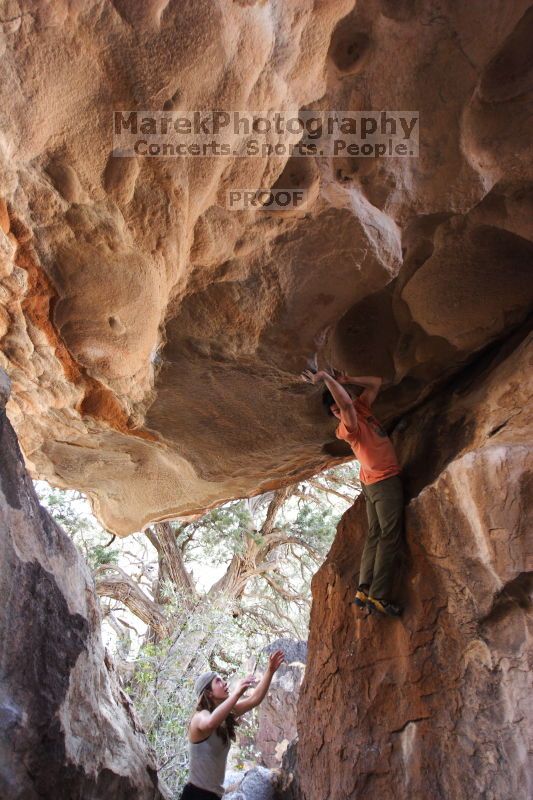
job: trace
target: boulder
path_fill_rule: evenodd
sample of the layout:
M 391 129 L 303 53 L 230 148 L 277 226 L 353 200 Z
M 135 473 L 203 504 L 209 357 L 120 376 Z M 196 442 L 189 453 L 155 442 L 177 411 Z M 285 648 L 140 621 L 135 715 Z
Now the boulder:
M 258 766 L 247 771 L 241 779 L 229 787 L 224 795 L 224 800 L 275 800 L 275 790 L 277 782 L 277 775 L 270 770 L 260 766 Z
M 5 392 L 0 395 L 0 656 L 0 796 L 5 800 L 112 800 L 165 800 L 167 795 L 158 780 L 155 758 L 128 696 L 121 690 L 111 662 L 101 642 L 99 607 L 90 573 L 76 547 L 38 502 L 33 485 L 25 469 L 13 429 L 5 415 Z M 8 385 L 0 369 L 0 388 Z
M 278 780 L 276 790 L 276 800 L 302 800 L 302 795 L 300 791 L 299 784 L 298 749 L 298 738 L 296 737 L 288 745 L 283 756 L 281 768 L 278 772 Z

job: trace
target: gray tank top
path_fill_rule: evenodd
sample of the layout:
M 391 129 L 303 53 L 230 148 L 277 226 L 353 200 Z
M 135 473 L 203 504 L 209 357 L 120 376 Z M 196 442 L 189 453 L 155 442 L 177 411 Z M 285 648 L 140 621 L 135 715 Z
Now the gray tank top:
M 223 785 L 227 758 L 230 748 L 231 742 L 225 743 L 223 739 L 214 731 L 208 738 L 195 744 L 189 740 L 189 782 L 198 787 L 216 794 L 221 797 L 225 791 Z

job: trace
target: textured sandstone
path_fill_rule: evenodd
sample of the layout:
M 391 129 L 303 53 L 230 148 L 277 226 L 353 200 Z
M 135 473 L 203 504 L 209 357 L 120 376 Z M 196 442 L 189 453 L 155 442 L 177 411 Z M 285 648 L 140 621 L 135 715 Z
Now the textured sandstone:
M 315 578 L 308 664 L 300 697 L 298 760 L 299 800 L 350 800 L 364 796 L 430 798 L 434 800 L 459 800 L 467 797 L 491 800 L 527 800 L 533 792 L 532 732 L 533 538 L 533 449 L 531 441 L 533 342 L 529 336 L 510 353 L 504 348 L 449 386 L 447 395 L 407 416 L 394 435 L 404 465 L 411 498 L 406 510 L 407 566 L 396 591 L 407 609 L 401 621 L 368 619 L 351 605 L 366 527 L 363 499 L 344 516 L 331 552 Z
M 163 800 L 164 793 L 158 786 L 155 760 L 128 697 L 121 690 L 101 641 L 98 603 L 89 572 L 72 542 L 38 503 L 33 486 L 25 470 L 15 436 L 5 413 L 4 373 L 0 370 L 0 619 L 0 793 L 2 800 L 147 800 Z
M 269 645 L 267 652 L 271 653 L 279 648 L 283 650 L 285 657 L 285 662 L 274 675 L 269 692 L 259 709 L 258 718 L 258 727 L 254 745 L 256 751 L 260 753 L 261 764 L 270 768 L 279 768 L 289 744 L 297 736 L 296 721 L 300 687 L 304 676 L 307 651 L 306 642 L 288 639 L 280 639 Z
M 123 535 L 150 521 L 201 509 L 224 499 L 272 487 L 318 469 L 347 452 L 336 445 L 315 393 L 296 381 L 318 330 L 333 324 L 329 353 L 345 369 L 380 371 L 391 383 L 378 410 L 390 420 L 423 400 L 441 378 L 461 368 L 477 352 L 523 321 L 531 302 L 532 164 L 528 117 L 531 86 L 530 48 L 533 13 L 529 0 L 365 0 L 292 0 L 286 3 L 263 0 L 88 0 L 84 3 L 9 0 L 0 19 L 0 97 L 3 112 L 0 155 L 0 362 L 14 382 L 9 411 L 32 474 L 91 493 L 96 512 L 109 528 Z M 111 111 L 130 108 L 167 109 L 412 109 L 421 111 L 420 159 L 294 158 L 125 159 L 112 157 Z M 310 190 L 304 211 L 286 215 L 227 211 L 225 190 L 292 185 Z

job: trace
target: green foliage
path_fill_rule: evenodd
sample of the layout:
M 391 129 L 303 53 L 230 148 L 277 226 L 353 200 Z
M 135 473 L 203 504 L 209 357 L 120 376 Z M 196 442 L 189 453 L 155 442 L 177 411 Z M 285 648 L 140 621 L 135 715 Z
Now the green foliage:
M 87 555 L 87 560 L 92 571 L 96 570 L 100 566 L 106 564 L 118 564 L 119 556 L 118 550 L 107 547 L 99 544 L 96 544 L 89 548 Z
M 324 554 L 327 549 L 333 540 L 338 520 L 338 514 L 335 514 L 332 509 L 325 507 L 316 507 L 316 505 L 309 503 L 304 503 L 299 507 L 294 526 L 306 541 L 314 546 Z
M 42 482 L 37 482 L 35 486 L 36 491 L 43 506 L 47 509 L 57 522 L 72 538 L 96 529 L 95 522 L 88 518 L 79 502 L 82 498 L 78 492 L 53 488 Z
M 134 676 L 131 683 L 125 687 L 134 700 L 135 706 L 143 721 L 147 736 L 158 757 L 160 775 L 171 790 L 173 797 L 178 797 L 187 779 L 188 762 L 187 729 L 188 723 L 194 709 L 193 692 L 194 678 L 189 674 L 177 678 L 174 683 L 174 690 L 161 706 L 157 701 L 158 684 L 163 680 L 172 644 L 171 640 L 167 639 L 156 645 L 146 644 L 141 648 L 136 663 Z
M 246 506 L 244 501 L 235 501 L 214 509 L 192 524 L 183 536 L 184 539 L 193 534 L 191 541 L 186 550 L 188 560 L 199 560 L 214 565 L 221 565 L 227 563 L 233 554 L 242 552 L 245 534 L 253 534 L 253 520 Z

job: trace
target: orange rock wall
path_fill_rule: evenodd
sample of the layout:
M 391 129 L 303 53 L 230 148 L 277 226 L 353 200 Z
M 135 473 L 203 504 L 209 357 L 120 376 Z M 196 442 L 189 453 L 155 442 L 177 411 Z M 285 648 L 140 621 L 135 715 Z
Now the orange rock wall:
M 406 610 L 401 620 L 368 618 L 351 604 L 367 525 L 363 497 L 344 515 L 328 558 L 313 580 L 313 603 L 307 669 L 299 704 L 298 778 L 303 800 L 350 800 L 362 797 L 401 798 L 527 800 L 533 791 L 532 736 L 533 536 L 533 449 L 531 440 L 533 339 L 524 337 L 510 354 L 504 348 L 448 386 L 446 401 L 429 402 L 401 422 L 394 435 L 412 494 L 406 508 L 407 559 L 395 589 Z M 455 453 L 448 451 L 435 476 L 431 464 L 447 436 L 454 443 Z M 422 421 L 433 420 L 439 412 L 432 443 Z M 432 478 L 423 484 L 418 453 L 426 451 L 425 474 Z

